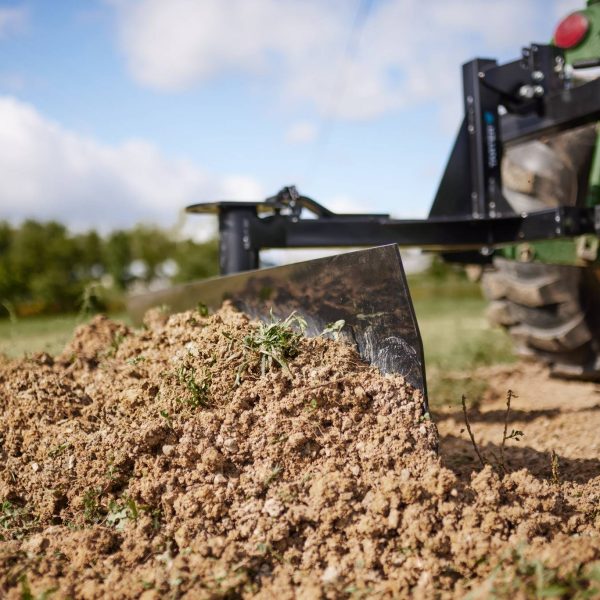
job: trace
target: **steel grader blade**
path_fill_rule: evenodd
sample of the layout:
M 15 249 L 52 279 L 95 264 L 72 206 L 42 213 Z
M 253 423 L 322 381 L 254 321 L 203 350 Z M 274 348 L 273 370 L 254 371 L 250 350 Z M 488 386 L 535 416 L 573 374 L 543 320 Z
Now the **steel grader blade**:
M 400 373 L 413 387 L 422 390 L 426 402 L 426 384 L 422 343 L 398 247 L 392 244 L 288 265 L 251 271 L 184 284 L 154 292 L 133 296 L 128 299 L 128 311 L 135 321 L 140 322 L 146 310 L 154 306 L 165 305 L 170 312 L 184 311 L 197 306 L 199 302 L 216 311 L 225 300 L 229 300 L 240 310 L 252 317 L 267 321 L 273 316 L 285 318 L 295 311 L 307 321 L 307 336 L 319 335 L 328 325 L 342 319 L 346 322 L 339 336 L 355 345 L 361 357 L 385 373 Z

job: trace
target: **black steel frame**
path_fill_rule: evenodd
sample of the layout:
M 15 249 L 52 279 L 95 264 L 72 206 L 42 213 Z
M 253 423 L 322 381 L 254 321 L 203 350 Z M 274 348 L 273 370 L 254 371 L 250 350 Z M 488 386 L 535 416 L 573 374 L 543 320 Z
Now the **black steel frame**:
M 306 196 L 299 195 L 294 187 L 286 187 L 275 196 L 260 202 L 219 202 L 195 204 L 185 209 L 192 213 L 216 213 L 219 217 L 220 249 L 220 268 L 223 275 L 258 268 L 260 250 L 265 248 L 360 247 L 395 243 L 401 246 L 413 246 L 453 253 L 460 260 L 485 261 L 498 245 L 599 233 L 600 216 L 594 208 L 562 207 L 515 215 L 503 195 L 500 167 L 504 146 L 573 128 L 600 119 L 600 79 L 573 87 L 562 51 L 552 46 L 534 44 L 523 50 L 521 59 L 502 65 L 491 59 L 475 59 L 463 65 L 463 82 L 465 115 L 431 209 L 429 218 L 424 220 L 397 220 L 383 214 L 336 214 Z M 312 213 L 313 218 L 302 218 L 305 210 Z

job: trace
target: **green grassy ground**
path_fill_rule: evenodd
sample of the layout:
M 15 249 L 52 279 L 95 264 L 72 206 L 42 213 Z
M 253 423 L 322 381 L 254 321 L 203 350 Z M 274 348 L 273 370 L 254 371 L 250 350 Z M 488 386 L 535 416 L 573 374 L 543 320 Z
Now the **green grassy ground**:
M 466 281 L 461 274 L 446 269 L 440 278 L 427 272 L 409 277 L 409 283 L 423 341 L 427 374 L 429 400 L 433 407 L 459 403 L 463 394 L 472 402 L 477 402 L 487 388 L 486 380 L 473 375 L 475 368 L 483 366 L 509 363 L 514 361 L 511 339 L 503 330 L 489 327 L 485 314 L 487 301 L 482 297 L 479 284 Z
M 66 343 L 71 337 L 75 328 L 86 321 L 79 315 L 60 315 L 58 316 L 46 316 L 23 318 L 12 322 L 7 319 L 0 319 L 0 354 L 4 354 L 10 357 L 19 357 L 28 353 L 45 351 L 52 355 L 60 352 Z M 127 321 L 127 316 L 123 314 L 113 315 L 114 319 Z
M 510 340 L 504 332 L 488 327 L 484 314 L 486 303 L 480 294 L 478 285 L 458 280 L 436 281 L 426 277 L 418 276 L 410 279 L 411 292 L 421 331 L 425 352 L 430 400 L 433 406 L 458 401 L 463 393 L 474 400 L 485 391 L 485 381 L 470 378 L 469 374 L 479 366 L 512 362 L 513 358 Z M 73 315 L 29 318 L 11 322 L 5 319 L 0 321 L 0 352 L 13 357 L 32 352 L 45 351 L 53 354 L 59 352 L 82 319 Z M 116 315 L 122 319 L 126 315 Z
M 54 354 L 58 353 L 70 337 L 75 327 L 81 321 L 74 315 L 62 315 L 60 316 L 23 318 L 13 322 L 7 319 L 0 320 L 0 353 L 13 357 L 21 356 L 27 353 L 43 351 Z
M 510 363 L 514 361 L 511 339 L 504 331 L 490 328 L 485 318 L 486 301 L 479 297 L 453 298 L 442 297 L 414 301 L 424 346 L 429 398 L 432 406 L 452 404 L 459 402 L 463 393 L 472 402 L 480 398 L 487 387 L 486 381 L 471 375 L 476 368 L 481 366 Z
M 484 314 L 486 302 L 479 298 L 439 298 L 414 302 L 423 341 L 427 364 L 442 370 L 470 370 L 479 366 L 511 361 L 512 351 L 510 340 L 504 332 L 498 329 L 492 329 L 488 326 Z

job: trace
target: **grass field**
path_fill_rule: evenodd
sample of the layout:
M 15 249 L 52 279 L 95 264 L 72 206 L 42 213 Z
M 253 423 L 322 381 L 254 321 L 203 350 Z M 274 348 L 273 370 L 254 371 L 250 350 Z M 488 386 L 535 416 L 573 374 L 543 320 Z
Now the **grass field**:
M 490 328 L 485 318 L 486 301 L 479 297 L 455 298 L 442 298 L 415 301 L 415 308 L 418 318 L 425 352 L 429 400 L 433 407 L 459 403 L 463 394 L 472 402 L 476 402 L 488 387 L 487 382 L 473 373 L 476 368 L 482 366 L 509 363 L 515 361 L 509 336 L 502 330 Z
M 459 401 L 463 393 L 474 399 L 486 389 L 485 381 L 469 378 L 468 374 L 479 366 L 512 362 L 513 359 L 510 338 L 502 331 L 488 327 L 484 314 L 486 302 L 480 295 L 478 285 L 463 281 L 437 282 L 417 276 L 411 279 L 411 291 L 425 350 L 430 400 L 433 405 Z M 15 357 L 33 352 L 44 351 L 54 354 L 59 352 L 71 335 L 75 327 L 84 321 L 79 317 L 74 315 L 29 318 L 16 321 L 0 320 L 0 353 Z M 126 319 L 126 315 L 117 315 L 113 318 Z
M 451 274 L 440 280 L 425 274 L 409 277 L 410 288 L 424 346 L 429 400 L 432 407 L 459 403 L 463 394 L 473 403 L 479 399 L 488 387 L 487 381 L 473 373 L 477 367 L 509 363 L 515 361 L 510 337 L 502 330 L 490 327 L 485 316 L 487 301 L 482 297 L 479 284 L 467 281 Z
M 31 317 L 12 321 L 5 319 L 0 320 L 0 353 L 13 357 L 18 357 L 28 353 L 44 351 L 53 354 L 58 353 L 70 338 L 75 327 L 84 321 L 75 315 L 62 315 L 58 316 Z
M 0 319 L 0 353 L 13 357 L 21 356 L 27 353 L 43 351 L 53 354 L 59 352 L 69 338 L 78 322 L 76 317 L 69 315 L 24 318 L 12 321 L 8 319 Z

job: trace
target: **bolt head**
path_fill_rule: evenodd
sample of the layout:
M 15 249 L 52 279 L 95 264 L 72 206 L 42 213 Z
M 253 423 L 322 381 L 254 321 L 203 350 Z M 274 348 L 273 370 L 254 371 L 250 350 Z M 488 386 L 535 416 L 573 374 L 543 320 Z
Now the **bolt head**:
M 531 76 L 534 82 L 541 82 L 544 78 L 544 74 L 542 71 L 536 70 L 537 71 L 533 71 Z

